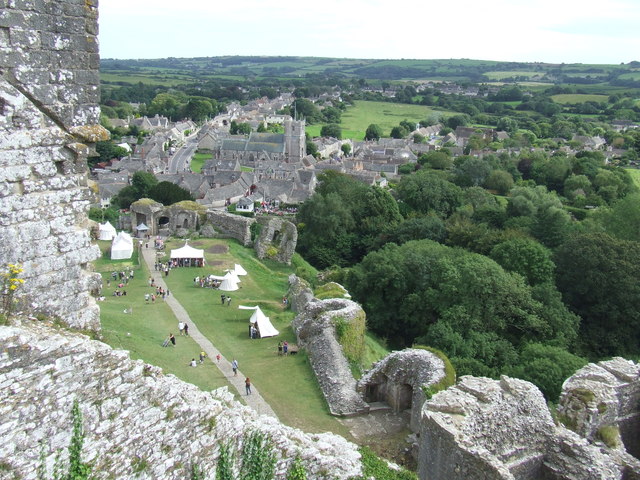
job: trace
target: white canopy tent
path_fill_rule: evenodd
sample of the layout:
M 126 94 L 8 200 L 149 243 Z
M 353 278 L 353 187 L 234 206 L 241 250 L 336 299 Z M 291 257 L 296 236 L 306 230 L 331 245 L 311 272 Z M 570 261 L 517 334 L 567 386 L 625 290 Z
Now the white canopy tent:
M 242 276 L 247 275 L 247 273 L 245 269 L 240 265 L 239 264 L 235 264 L 234 271 L 237 276 Z
M 136 229 L 138 236 L 139 237 L 145 236 L 149 229 L 144 223 L 139 223 L 141 224 L 137 226 Z
M 117 235 L 116 228 L 109 222 L 107 221 L 103 224 L 99 224 L 99 240 L 107 240 L 112 241 Z
M 119 232 L 112 242 L 111 251 L 111 260 L 120 259 L 130 259 L 133 253 L 133 240 L 131 236 L 125 232 Z
M 198 248 L 194 248 L 185 243 L 183 247 L 177 248 L 171 251 L 171 260 L 190 260 L 184 265 L 187 266 L 192 263 L 191 262 L 195 260 L 193 264 L 199 266 L 203 266 L 205 262 L 204 259 L 204 251 Z
M 239 306 L 239 309 L 246 310 L 255 310 L 250 319 L 250 323 L 255 325 L 258 332 L 260 338 L 271 337 L 278 335 L 279 331 L 273 326 L 269 318 L 262 311 L 259 306 L 252 307 L 246 306 Z

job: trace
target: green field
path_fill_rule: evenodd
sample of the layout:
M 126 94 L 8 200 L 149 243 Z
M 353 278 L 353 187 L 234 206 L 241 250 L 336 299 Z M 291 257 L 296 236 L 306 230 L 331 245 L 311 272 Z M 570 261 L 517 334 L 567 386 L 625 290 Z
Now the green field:
M 608 102 L 608 95 L 588 94 L 559 94 L 551 96 L 551 99 L 555 102 L 561 104 L 576 104 L 588 102 Z
M 418 122 L 426 119 L 433 113 L 449 115 L 454 112 L 442 111 L 437 111 L 425 106 L 417 105 L 399 104 L 387 102 L 361 101 L 355 101 L 354 106 L 349 107 L 342 115 L 341 125 L 342 129 L 342 137 L 360 141 L 363 140 L 367 127 L 372 124 L 378 124 L 382 129 L 385 136 L 389 136 L 391 129 L 401 121 L 406 120 Z M 319 136 L 322 125 L 309 125 L 305 130 L 313 137 Z
M 189 245 L 205 249 L 206 268 L 174 268 L 168 277 L 164 277 L 172 294 L 179 300 L 201 332 L 210 339 L 227 359 L 238 358 L 242 372 L 252 378 L 254 384 L 284 423 L 309 432 L 330 431 L 349 437 L 348 429 L 330 415 L 305 352 L 301 351 L 297 356 L 280 357 L 276 354 L 278 341 L 285 340 L 295 344 L 296 338 L 290 324 L 294 313 L 282 305 L 282 298 L 287 292 L 289 275 L 294 268 L 267 260 L 257 260 L 254 250 L 243 247 L 234 240 L 193 240 Z M 106 300 L 100 303 L 104 340 L 114 347 L 128 350 L 132 357 L 163 368 L 166 373 L 171 373 L 207 391 L 227 384 L 226 379 L 209 360 L 195 369 L 188 366 L 189 360 L 198 356 L 199 348 L 190 338 L 178 336 L 176 348 L 162 348 L 161 344 L 170 332 L 177 333 L 177 322 L 173 314 L 161 299 L 152 304 L 144 304 L 144 294 L 151 291 L 147 284 L 149 273 L 133 261 L 113 261 L 102 259 L 96 262 L 96 269 L 104 274 L 105 284 L 110 272 L 116 268 L 120 270 L 130 266 L 135 268 L 135 277 L 126 287 L 127 297 L 114 297 L 109 295 L 116 286 L 105 287 Z M 236 263 L 240 263 L 250 274 L 242 278 L 241 289 L 228 293 L 232 298 L 231 306 L 222 306 L 220 300 L 220 291 L 194 286 L 193 278 L 205 274 L 221 274 Z M 251 312 L 238 309 L 239 305 L 259 305 L 281 334 L 276 337 L 251 341 L 248 335 L 248 322 Z M 368 335 L 366 341 L 367 347 L 367 361 L 373 362 L 385 355 L 386 351 L 373 336 Z M 183 245 L 183 241 L 173 240 L 167 243 L 166 252 Z M 108 248 L 108 242 L 101 242 L 103 250 Z M 128 309 L 132 309 L 132 313 L 124 313 Z
M 529 77 L 527 78 L 535 77 L 539 77 L 543 76 L 546 72 L 532 71 L 492 71 L 490 72 L 485 72 L 484 74 L 488 79 L 493 80 L 500 81 L 506 78 L 519 77 Z
M 108 82 L 112 83 L 119 82 L 123 82 L 132 84 L 136 84 L 140 82 L 151 85 L 173 86 L 190 83 L 194 80 L 175 78 L 168 78 L 163 75 L 139 74 L 115 73 L 101 72 L 100 77 L 102 82 Z

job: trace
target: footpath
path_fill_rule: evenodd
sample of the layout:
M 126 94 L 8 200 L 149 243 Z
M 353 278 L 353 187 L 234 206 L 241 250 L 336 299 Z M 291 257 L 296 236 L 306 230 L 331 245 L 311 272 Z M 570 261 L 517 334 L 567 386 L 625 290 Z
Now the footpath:
M 217 355 L 221 356 L 220 362 L 213 362 L 220 370 L 224 375 L 229 383 L 235 388 L 248 405 L 259 413 L 271 416 L 277 418 L 277 416 L 270 406 L 260 394 L 258 389 L 252 383 L 251 387 L 252 395 L 246 395 L 245 385 L 244 381 L 246 377 L 238 368 L 237 376 L 234 376 L 231 364 L 231 360 L 225 358 L 222 354 L 199 330 L 196 323 L 191 319 L 186 311 L 172 293 L 165 300 L 177 318 L 178 322 L 182 321 L 189 325 L 189 334 L 193 340 L 197 342 L 210 360 L 216 359 Z M 142 248 L 143 257 L 148 268 L 155 280 L 155 284 L 161 286 L 164 290 L 169 289 L 164 281 L 164 276 L 159 272 L 155 275 L 153 275 L 156 258 L 156 251 L 152 248 Z

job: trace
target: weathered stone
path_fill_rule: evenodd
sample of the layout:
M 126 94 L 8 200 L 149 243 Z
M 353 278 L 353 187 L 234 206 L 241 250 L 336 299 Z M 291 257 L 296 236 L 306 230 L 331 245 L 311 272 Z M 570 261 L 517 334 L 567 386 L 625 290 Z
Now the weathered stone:
M 269 258 L 285 264 L 289 265 L 297 244 L 297 229 L 295 225 L 289 221 L 279 218 L 259 217 L 258 222 L 262 227 L 259 235 L 255 242 L 255 250 L 259 259 Z
M 334 434 L 307 434 L 281 424 L 274 418 L 260 415 L 236 401 L 226 388 L 211 392 L 205 392 L 140 361 L 131 361 L 126 352 L 115 351 L 106 345 L 76 334 L 54 330 L 41 323 L 27 321 L 16 327 L 0 327 L 0 343 L 4 346 L 0 358 L 0 436 L 4 439 L 0 446 L 0 462 L 13 473 L 26 480 L 36 479 L 42 445 L 46 462 L 51 473 L 57 449 L 67 449 L 72 433 L 71 406 L 76 399 L 83 414 L 85 434 L 83 460 L 93 463 L 97 478 L 141 478 L 189 479 L 190 466 L 197 463 L 212 479 L 221 442 L 230 442 L 237 446 L 243 436 L 253 430 L 261 431 L 273 439 L 277 462 L 277 478 L 282 478 L 292 460 L 299 455 L 308 472 L 308 478 L 344 479 L 361 474 L 360 456 L 355 445 Z M 148 468 L 134 476 L 134 471 L 137 460 L 143 458 Z

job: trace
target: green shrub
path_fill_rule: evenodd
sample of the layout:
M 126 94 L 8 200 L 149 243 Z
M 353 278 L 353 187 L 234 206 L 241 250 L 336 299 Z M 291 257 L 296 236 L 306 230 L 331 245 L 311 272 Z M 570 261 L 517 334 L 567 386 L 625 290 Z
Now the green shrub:
M 427 400 L 440 391 L 444 390 L 450 386 L 454 385 L 456 381 L 456 373 L 455 369 L 446 355 L 439 350 L 429 347 L 416 345 L 412 348 L 427 350 L 435 355 L 443 361 L 445 369 L 445 375 L 440 381 L 432 385 L 423 387 L 423 391 L 427 399 Z
M 329 282 L 316 288 L 314 291 L 314 295 L 319 299 L 341 298 L 345 298 L 345 294 L 348 293 L 346 289 L 338 284 L 333 282 Z
M 311 265 L 301 256 L 296 252 L 292 257 L 291 261 L 292 265 L 295 269 L 295 274 L 309 283 L 313 287 L 317 286 L 318 280 L 318 272 L 316 268 Z
M 388 463 L 376 455 L 372 450 L 367 447 L 362 447 L 358 449 L 362 456 L 363 476 L 353 480 L 368 479 L 373 478 L 376 480 L 417 480 L 416 474 L 405 469 L 395 470 L 389 467 Z
M 599 439 L 609 448 L 617 448 L 620 444 L 620 434 L 618 426 L 612 425 L 602 426 L 597 432 L 595 436 Z
M 255 222 L 250 226 L 250 230 L 251 240 L 253 243 L 259 237 L 263 227 L 262 224 Z
M 364 338 L 366 330 L 366 324 L 364 311 L 360 311 L 352 320 L 348 321 L 342 317 L 335 317 L 333 321 L 336 331 L 338 341 L 342 347 L 345 356 L 350 363 L 361 365 L 364 351 Z

